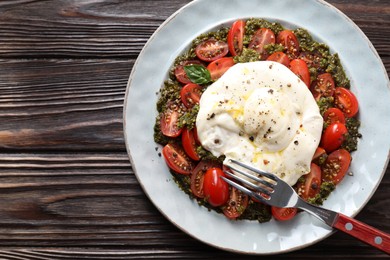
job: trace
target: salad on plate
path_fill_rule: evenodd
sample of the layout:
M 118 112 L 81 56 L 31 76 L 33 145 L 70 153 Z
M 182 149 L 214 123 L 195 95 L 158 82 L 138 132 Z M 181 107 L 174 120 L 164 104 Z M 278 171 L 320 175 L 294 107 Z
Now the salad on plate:
M 170 169 L 175 180 L 181 189 L 201 205 L 223 214 L 230 219 L 248 219 L 266 223 L 273 217 L 280 221 L 292 219 L 297 213 L 297 209 L 269 207 L 251 198 L 225 183 L 220 177 L 229 159 L 236 159 L 277 175 L 293 186 L 301 197 L 311 203 L 320 205 L 345 177 L 351 163 L 351 153 L 356 150 L 359 138 L 358 101 L 350 89 L 350 84 L 337 53 L 331 53 L 329 47 L 317 41 L 303 28 L 285 28 L 279 23 L 257 18 L 235 20 L 230 26 L 205 33 L 194 39 L 186 52 L 177 57 L 169 72 L 169 76 L 160 90 L 157 105 L 158 114 L 154 129 L 154 141 L 162 146 L 162 155 Z

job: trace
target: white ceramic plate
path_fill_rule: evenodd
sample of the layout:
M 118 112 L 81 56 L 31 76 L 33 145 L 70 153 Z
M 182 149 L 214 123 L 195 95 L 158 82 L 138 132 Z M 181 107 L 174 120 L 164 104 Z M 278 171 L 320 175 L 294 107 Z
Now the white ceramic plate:
M 390 86 L 388 76 L 378 55 L 371 43 L 356 25 L 342 13 L 332 6 L 320 0 L 213 0 L 197 0 L 187 5 L 168 18 L 153 35 L 142 50 L 133 68 L 129 81 L 125 98 L 124 121 L 124 128 L 126 144 L 135 173 L 146 194 L 164 216 L 186 233 L 210 245 L 226 250 L 251 254 L 273 254 L 296 250 L 320 241 L 331 234 L 332 230 L 316 219 L 306 213 L 301 213 L 293 220 L 285 223 L 273 221 L 261 224 L 255 221 L 230 221 L 222 215 L 209 211 L 192 200 L 174 184 L 163 158 L 159 157 L 153 138 L 153 128 L 157 114 L 156 110 L 157 92 L 161 87 L 174 60 L 190 43 L 195 37 L 224 23 L 228 23 L 240 18 L 258 17 L 273 21 L 278 21 L 288 28 L 302 27 L 307 29 L 316 39 L 329 45 L 333 53 L 337 52 L 351 81 L 352 89 L 360 103 L 359 117 L 362 123 L 360 130 L 363 136 L 359 143 L 358 151 L 353 153 L 352 171 L 355 176 L 347 176 L 323 205 L 326 208 L 341 212 L 349 216 L 355 216 L 365 205 L 379 185 L 387 166 L 390 143 Z

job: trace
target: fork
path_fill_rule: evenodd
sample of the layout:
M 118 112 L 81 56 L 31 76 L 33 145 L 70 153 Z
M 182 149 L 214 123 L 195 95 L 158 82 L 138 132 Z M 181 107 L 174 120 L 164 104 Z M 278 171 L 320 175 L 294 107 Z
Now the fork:
M 379 249 L 390 255 L 390 235 L 368 225 L 340 213 L 316 206 L 308 203 L 301 199 L 292 187 L 275 175 L 270 173 L 259 170 L 251 166 L 235 160 L 230 159 L 226 165 L 232 170 L 258 183 L 253 183 L 226 170 L 223 172 L 232 179 L 221 176 L 224 181 L 246 194 L 268 205 L 283 208 L 299 208 L 313 215 L 321 220 L 331 227 L 338 229 L 366 243 Z M 256 173 L 260 178 L 242 169 Z

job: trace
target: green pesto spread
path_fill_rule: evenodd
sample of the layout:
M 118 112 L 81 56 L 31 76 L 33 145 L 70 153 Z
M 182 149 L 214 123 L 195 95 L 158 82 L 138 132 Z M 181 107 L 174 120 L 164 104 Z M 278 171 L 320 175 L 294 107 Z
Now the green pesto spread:
M 357 150 L 357 147 L 358 139 L 362 137 L 362 136 L 358 131 L 360 125 L 360 121 L 358 119 L 354 118 L 346 118 L 346 122 L 345 125 L 348 131 L 348 132 L 345 136 L 344 135 L 345 139 L 341 147 L 345 149 L 350 152 Z
M 311 198 L 308 199 L 308 202 L 315 205 L 322 205 L 325 200 L 327 199 L 330 194 L 335 188 L 335 184 L 332 182 L 323 182 L 320 187 L 320 191 L 315 197 Z
M 193 129 L 195 127 L 196 119 L 197 115 L 199 111 L 199 106 L 197 103 L 194 107 L 190 109 L 181 116 L 178 123 L 178 127 L 181 128 L 185 127 L 189 130 Z
M 210 161 L 214 161 L 222 164 L 225 158 L 225 156 L 215 157 L 212 153 L 205 149 L 201 146 L 198 146 L 197 149 L 197 153 L 201 159 Z
M 271 208 L 270 206 L 261 203 L 257 203 L 251 200 L 250 200 L 247 207 L 243 213 L 239 218 L 239 219 L 243 219 L 256 220 L 261 223 L 270 221 L 272 217 Z
M 323 117 L 324 112 L 328 109 L 332 107 L 334 107 L 334 98 L 332 97 L 321 97 L 317 102 L 318 108 L 319 106 L 320 113 Z M 325 128 L 326 128 L 325 124 L 324 127 Z
M 259 61 L 260 59 L 259 55 L 255 50 L 247 48 L 244 47 L 241 53 L 233 58 L 235 63 L 243 63 Z
M 175 101 L 180 100 L 180 92 L 181 88 L 180 84 L 176 81 L 170 80 L 166 80 L 168 81 L 165 81 L 163 86 L 160 90 L 160 96 L 157 102 L 157 110 L 158 112 L 162 112 L 166 109 L 166 104 L 171 101 Z

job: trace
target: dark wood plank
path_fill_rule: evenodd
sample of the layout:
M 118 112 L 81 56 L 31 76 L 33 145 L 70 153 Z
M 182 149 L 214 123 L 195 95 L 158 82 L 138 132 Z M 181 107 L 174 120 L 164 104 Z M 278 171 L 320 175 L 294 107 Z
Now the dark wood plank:
M 135 58 L 138 54 L 147 40 L 162 22 L 178 9 L 191 1 L 187 0 L 162 0 L 158 1 L 148 0 L 117 1 L 111 0 L 94 0 L 74 2 L 70 0 L 54 1 L 29 1 L 1 1 L 0 7 L 0 57 L 14 58 L 27 57 L 36 58 L 49 57 L 116 57 Z M 390 48 L 386 43 L 390 37 L 390 8 L 387 0 L 373 1 L 360 0 L 356 1 L 332 0 L 328 2 L 334 5 L 349 16 L 367 35 L 382 56 L 389 56 Z
M 0 60 L 0 70 L 2 74 L 0 81 L 0 121 L 8 124 L 0 124 L 0 147 L 13 150 L 24 149 L 81 150 L 109 150 L 116 149 L 125 150 L 124 146 L 122 126 L 123 99 L 133 60 Z
M 0 57 L 87 57 L 121 57 L 132 58 L 136 57 L 147 40 L 161 23 L 170 15 L 182 6 L 191 1 L 188 0 L 164 0 L 156 1 L 146 0 L 120 1 L 108 0 L 104 1 L 98 0 L 81 1 L 75 2 L 71 0 L 63 0 L 61 1 L 19 1 L 1 1 L 0 7 Z

